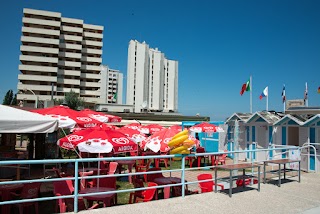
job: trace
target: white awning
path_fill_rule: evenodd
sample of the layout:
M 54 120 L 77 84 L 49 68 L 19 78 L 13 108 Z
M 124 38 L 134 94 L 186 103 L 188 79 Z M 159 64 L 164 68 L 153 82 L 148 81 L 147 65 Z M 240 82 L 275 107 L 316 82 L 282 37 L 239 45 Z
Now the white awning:
M 58 129 L 58 120 L 45 116 L 40 115 L 40 114 L 27 111 L 3 105 L 0 105 L 0 133 L 18 133 L 16 134 L 25 133 L 49 133 L 53 132 Z

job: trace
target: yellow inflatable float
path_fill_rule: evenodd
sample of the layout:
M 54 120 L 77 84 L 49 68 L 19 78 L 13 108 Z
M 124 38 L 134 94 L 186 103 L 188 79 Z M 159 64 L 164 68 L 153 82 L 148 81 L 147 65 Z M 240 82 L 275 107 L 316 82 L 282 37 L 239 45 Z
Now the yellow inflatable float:
M 171 141 L 169 141 L 168 145 L 170 148 L 171 149 L 170 154 L 190 154 L 190 148 L 194 146 L 195 142 L 189 139 L 188 130 L 185 130 L 178 133 L 172 137 Z

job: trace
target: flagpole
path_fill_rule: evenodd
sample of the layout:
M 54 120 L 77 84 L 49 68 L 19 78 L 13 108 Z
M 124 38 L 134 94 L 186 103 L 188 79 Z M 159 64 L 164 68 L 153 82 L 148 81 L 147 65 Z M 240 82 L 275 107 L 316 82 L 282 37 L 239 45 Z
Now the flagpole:
M 308 94 L 307 83 L 306 81 L 306 85 L 304 86 L 306 86 L 305 91 L 306 105 L 307 108 L 308 106 Z
M 269 91 L 266 98 L 266 111 L 268 111 L 268 103 Z
M 252 76 L 250 76 L 250 113 L 252 113 Z

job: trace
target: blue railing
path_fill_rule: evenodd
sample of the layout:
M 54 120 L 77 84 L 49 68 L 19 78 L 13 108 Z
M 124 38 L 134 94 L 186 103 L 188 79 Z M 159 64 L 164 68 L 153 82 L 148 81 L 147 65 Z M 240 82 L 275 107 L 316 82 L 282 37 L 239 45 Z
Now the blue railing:
M 128 189 L 103 192 L 91 193 L 83 194 L 79 194 L 79 177 L 80 179 L 112 177 L 131 176 L 149 174 L 153 174 L 167 172 L 181 172 L 181 183 L 178 183 L 166 185 L 161 185 L 151 188 L 160 188 L 178 186 L 182 186 L 182 190 L 184 190 L 186 185 L 191 184 L 196 184 L 200 182 L 198 181 L 185 182 L 185 172 L 188 171 L 193 170 L 196 168 L 185 168 L 185 157 L 195 157 L 229 154 L 245 153 L 249 152 L 253 153 L 259 151 L 264 151 L 283 150 L 283 148 L 274 148 L 270 149 L 245 150 L 241 151 L 216 152 L 206 153 L 197 153 L 185 155 L 178 154 L 172 155 L 165 155 L 141 156 L 119 157 L 91 158 L 69 159 L 60 159 L 38 160 L 20 160 L 0 161 L 0 165 L 13 165 L 36 164 L 49 164 L 74 163 L 74 177 L 53 178 L 47 179 L 18 180 L 14 181 L 8 181 L 0 182 L 0 186 L 8 184 L 21 184 L 33 182 L 50 182 L 68 180 L 74 180 L 74 193 L 71 195 L 58 196 L 19 200 L 1 201 L 0 206 L 5 205 L 20 203 L 42 201 L 52 200 L 59 199 L 74 198 L 74 212 L 78 212 L 78 198 L 86 196 L 101 195 L 117 193 L 121 193 L 130 192 L 149 189 L 146 187 Z M 108 161 L 110 162 L 120 160 L 131 160 L 154 159 L 162 159 L 165 158 L 181 158 L 181 169 L 174 169 L 157 171 L 143 172 L 135 172 L 118 174 L 108 175 L 102 175 L 86 176 L 80 177 L 79 174 L 79 164 L 87 162 L 91 162 Z M 214 166 L 208 166 L 204 167 L 197 167 L 196 169 L 203 169 L 214 168 Z M 299 147 L 287 147 L 286 150 L 294 150 L 299 149 Z M 185 191 L 182 191 L 182 197 L 185 197 Z M 252 158 L 251 163 L 256 163 Z

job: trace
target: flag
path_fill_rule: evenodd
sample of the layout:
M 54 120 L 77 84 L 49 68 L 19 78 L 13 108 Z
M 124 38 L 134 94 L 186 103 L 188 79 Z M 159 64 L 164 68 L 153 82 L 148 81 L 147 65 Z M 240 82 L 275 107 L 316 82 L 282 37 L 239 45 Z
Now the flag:
M 260 101 L 263 97 L 267 97 L 268 95 L 268 85 L 263 91 L 259 97 Z
M 306 81 L 306 86 L 304 94 L 304 101 L 305 103 L 308 98 L 308 94 L 307 83 Z
M 250 91 L 250 79 L 245 83 L 243 84 L 241 89 L 240 93 L 241 97 L 245 91 Z
M 282 98 L 283 104 L 286 100 L 285 89 L 285 85 L 283 85 L 282 96 L 281 94 Z
M 318 93 L 320 93 L 320 87 L 318 87 Z
M 117 94 L 116 92 L 113 96 L 113 101 L 116 101 L 117 99 Z

